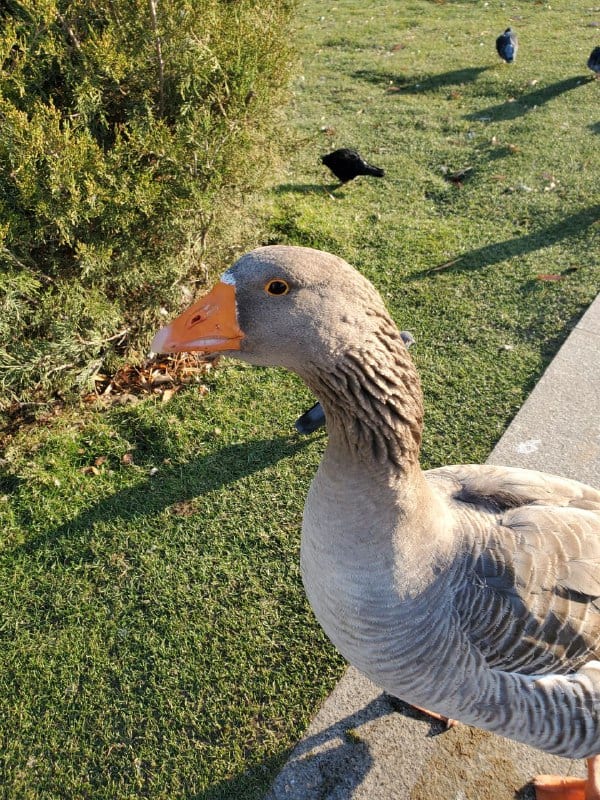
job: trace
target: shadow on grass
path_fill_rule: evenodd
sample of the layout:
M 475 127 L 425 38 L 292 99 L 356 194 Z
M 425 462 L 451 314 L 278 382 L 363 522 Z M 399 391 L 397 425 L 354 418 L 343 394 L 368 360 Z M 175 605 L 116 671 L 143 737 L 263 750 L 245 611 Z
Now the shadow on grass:
M 540 88 L 517 97 L 513 102 L 505 102 L 476 111 L 465 116 L 466 120 L 503 121 L 514 120 L 534 108 L 542 105 L 566 92 L 587 84 L 589 80 L 584 76 L 575 76 Z
M 423 93 L 437 90 L 444 87 L 455 86 L 474 81 L 483 72 L 489 69 L 488 65 L 481 67 L 468 67 L 434 75 L 416 76 L 405 77 L 396 73 L 364 69 L 353 72 L 351 77 L 376 84 L 384 83 L 388 85 L 392 84 L 399 93 Z
M 245 800 L 262 800 L 279 771 L 283 766 L 291 751 L 287 749 L 258 763 L 249 763 L 243 773 L 214 784 L 209 788 L 201 792 L 186 796 L 187 800 L 237 800 L 241 798 Z
M 513 155 L 513 151 L 510 147 L 506 146 L 497 146 L 492 149 L 489 149 L 485 154 L 486 159 L 490 162 L 503 159 Z
M 438 272 L 442 273 L 465 271 L 485 268 L 505 260 L 524 255 L 549 246 L 572 236 L 576 236 L 600 220 L 600 205 L 595 205 L 564 218 L 546 228 L 528 234 L 478 248 L 447 262 L 448 266 L 421 271 L 411 276 L 409 280 L 420 279 L 427 276 L 434 276 Z
M 446 730 L 446 725 L 402 701 L 383 692 L 359 709 L 339 720 L 325 729 L 305 738 L 291 751 L 285 752 L 251 768 L 242 775 L 220 783 L 198 796 L 193 800 L 233 800 L 242 797 L 252 800 L 275 800 L 285 796 L 292 800 L 304 800 L 308 798 L 335 797 L 352 798 L 375 763 L 368 742 L 361 735 L 361 727 L 378 719 L 398 713 L 407 718 L 429 722 L 430 728 L 427 737 L 437 736 Z M 267 780 L 272 786 L 267 792 Z
M 253 768 L 250 772 L 219 784 L 197 796 L 194 800 L 232 800 L 239 798 L 274 800 L 284 796 L 294 800 L 333 796 L 350 798 L 362 782 L 374 763 L 368 744 L 353 732 L 364 724 L 391 713 L 391 708 L 384 695 L 379 695 L 363 708 L 347 716 L 325 729 L 301 741 L 292 752 L 290 760 L 283 764 L 284 758 L 291 754 L 285 753 Z M 271 790 L 264 795 L 267 788 L 263 783 L 262 789 L 255 785 L 262 776 L 264 782 L 274 780 Z
M 341 183 L 336 183 L 327 185 L 321 184 L 291 184 L 287 183 L 276 187 L 272 190 L 277 194 L 295 193 L 307 195 L 316 194 L 327 194 L 331 193 L 335 190 L 341 188 Z
M 600 122 L 596 122 L 589 125 L 590 130 L 595 134 L 600 135 Z
M 14 548 L 15 552 L 32 553 L 38 549 L 60 544 L 63 540 L 80 541 L 77 535 L 91 533 L 95 524 L 109 520 L 112 524 L 120 520 L 126 522 L 141 516 L 153 516 L 174 503 L 187 501 L 232 483 L 296 453 L 309 443 L 309 439 L 290 436 L 269 438 L 233 444 L 191 460 L 185 464 L 163 465 L 156 477 L 151 477 L 137 485 L 118 492 L 100 501 L 68 522 L 31 538 Z M 70 557 L 81 560 L 82 553 L 80 547 Z M 70 559 L 67 555 L 63 563 Z
M 259 764 L 253 765 L 243 774 L 217 784 L 204 792 L 194 796 L 194 800 L 235 800 L 242 797 L 246 800 L 274 800 L 284 797 L 294 800 L 308 800 L 314 798 L 352 798 L 375 763 L 369 744 L 361 735 L 360 727 L 396 712 L 410 719 L 428 720 L 431 726 L 428 736 L 444 735 L 445 725 L 401 701 L 382 693 L 358 710 L 323 730 L 303 740 L 291 751 L 285 751 Z M 533 786 L 529 783 L 513 791 L 515 800 L 536 800 Z M 462 763 L 475 767 L 468 754 Z M 398 741 L 399 748 L 404 742 Z

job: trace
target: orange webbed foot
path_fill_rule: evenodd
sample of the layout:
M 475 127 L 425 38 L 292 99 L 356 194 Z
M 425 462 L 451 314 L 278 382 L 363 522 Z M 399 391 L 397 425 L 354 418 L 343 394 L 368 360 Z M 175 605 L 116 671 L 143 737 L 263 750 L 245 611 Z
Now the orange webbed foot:
M 449 729 L 456 726 L 460 724 L 458 720 L 453 719 L 421 707 L 420 706 L 412 705 L 412 707 L 421 712 L 445 724 L 446 728 Z
M 414 704 L 405 702 L 399 698 L 386 692 L 386 696 L 389 702 L 396 711 L 402 712 L 406 705 L 415 710 L 443 723 L 447 730 L 460 724 L 458 720 L 452 719 Z
M 589 800 L 586 797 L 586 780 L 579 778 L 554 775 L 539 775 L 534 779 L 533 783 L 535 790 L 536 800 Z

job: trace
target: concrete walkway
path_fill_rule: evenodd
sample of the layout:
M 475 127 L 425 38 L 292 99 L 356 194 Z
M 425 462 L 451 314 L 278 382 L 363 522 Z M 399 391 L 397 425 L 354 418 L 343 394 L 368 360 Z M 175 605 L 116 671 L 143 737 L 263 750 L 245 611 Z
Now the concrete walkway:
M 528 783 L 535 774 L 553 772 L 585 776 L 585 764 L 558 758 L 467 726 L 459 726 L 444 732 L 443 727 L 405 705 L 396 712 L 380 689 L 351 667 L 323 705 L 264 800 L 488 800 L 529 800 L 535 796 Z M 600 295 L 577 325 L 488 459 L 489 463 L 513 465 L 557 473 L 600 487 Z

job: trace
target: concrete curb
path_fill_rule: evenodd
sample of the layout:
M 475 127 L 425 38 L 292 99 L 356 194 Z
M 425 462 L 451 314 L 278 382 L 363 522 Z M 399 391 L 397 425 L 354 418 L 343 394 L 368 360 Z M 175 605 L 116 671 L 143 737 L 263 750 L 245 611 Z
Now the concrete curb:
M 532 800 L 534 793 L 528 782 L 538 773 L 585 775 L 585 764 L 555 757 L 508 740 L 463 725 L 444 731 L 442 726 L 406 706 L 397 713 L 379 688 L 351 667 L 322 706 L 264 800 L 420 800 L 480 800 L 485 797 L 491 800 Z M 513 465 L 556 473 L 600 487 L 600 294 L 578 323 L 491 454 L 488 463 Z

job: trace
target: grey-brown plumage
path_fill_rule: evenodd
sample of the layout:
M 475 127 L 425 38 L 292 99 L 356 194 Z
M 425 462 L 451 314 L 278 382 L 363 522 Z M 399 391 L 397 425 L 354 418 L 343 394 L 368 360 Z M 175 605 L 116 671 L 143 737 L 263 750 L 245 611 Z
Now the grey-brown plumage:
M 385 174 L 383 169 L 368 164 L 360 155 L 357 151 L 349 148 L 340 148 L 322 157 L 322 163 L 329 168 L 334 175 L 339 179 L 341 183 L 345 183 L 361 175 L 367 175 L 375 177 L 384 177 Z
M 314 432 L 326 424 L 325 413 L 320 402 L 314 404 L 297 419 L 294 424 L 297 431 L 301 434 L 308 435 Z M 409 348 L 415 343 L 415 339 L 409 331 L 401 331 L 400 335 L 406 347 Z
M 243 336 L 236 356 L 253 364 L 282 366 L 297 372 L 321 401 L 327 418 L 328 444 L 306 500 L 302 525 L 301 562 L 303 581 L 311 606 L 328 636 L 348 660 L 388 692 L 414 704 L 556 754 L 575 758 L 596 756 L 600 751 L 600 491 L 575 481 L 522 469 L 484 465 L 450 466 L 423 472 L 418 464 L 424 409 L 418 375 L 399 331 L 372 285 L 341 259 L 312 249 L 274 246 L 258 249 L 242 257 L 222 278 L 235 291 L 237 318 Z M 274 280 L 288 290 L 274 298 L 264 290 Z M 159 345 L 170 340 L 168 328 L 154 339 Z

